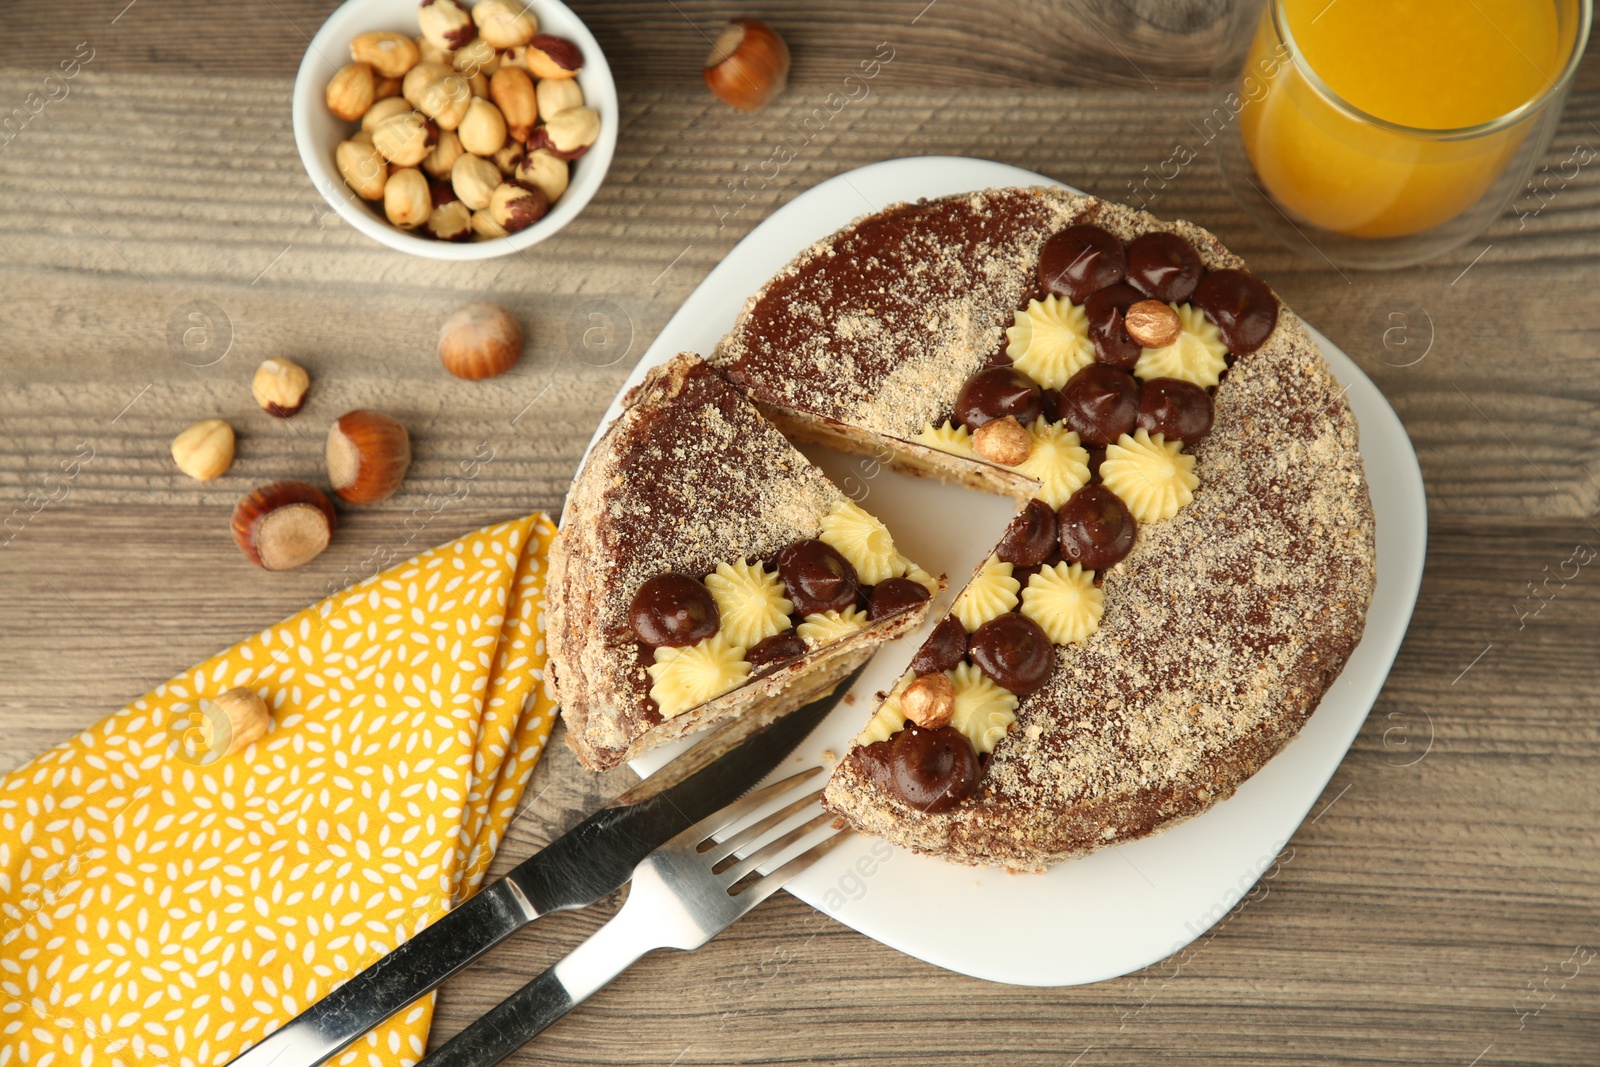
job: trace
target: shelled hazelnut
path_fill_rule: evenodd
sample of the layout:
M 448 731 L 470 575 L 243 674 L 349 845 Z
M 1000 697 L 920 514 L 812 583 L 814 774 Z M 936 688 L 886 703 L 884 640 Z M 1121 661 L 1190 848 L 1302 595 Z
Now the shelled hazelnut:
M 473 18 L 457 0 L 424 0 L 419 10 L 419 22 L 423 37 L 440 52 L 447 54 L 467 44 L 477 34 Z
M 792 60 L 787 45 L 772 27 L 758 20 L 736 19 L 730 21 L 714 42 L 705 64 L 703 73 L 708 89 L 721 100 L 736 108 L 747 110 L 759 109 L 785 90 Z
M 466 79 L 455 73 L 440 77 L 428 85 L 423 91 L 417 108 L 435 122 L 441 130 L 457 131 L 474 99 Z
M 524 342 L 523 332 L 517 319 L 503 307 L 489 303 L 475 303 L 460 308 L 446 318 L 440 329 L 438 348 L 439 357 L 446 370 L 458 378 L 478 380 L 496 376 L 510 370 L 520 360 Z
M 414 107 L 420 107 L 424 92 L 427 88 L 440 78 L 453 75 L 455 72 L 447 57 L 444 61 L 421 61 L 407 73 L 402 81 L 402 96 Z
M 411 452 L 409 436 L 404 426 L 389 415 L 376 411 L 359 409 L 342 415 L 330 429 L 326 447 L 326 455 L 330 484 L 340 498 L 351 504 L 368 504 L 381 501 L 393 495 L 401 485 L 411 462 Z
M 455 70 L 469 77 L 481 74 L 492 77 L 502 63 L 499 53 L 482 38 L 478 38 L 452 54 L 452 64 Z
M 503 66 L 489 82 L 489 97 L 501 112 L 509 135 L 515 140 L 526 143 L 539 116 L 539 111 L 534 81 L 527 71 L 520 68 Z
M 495 191 L 503 181 L 499 168 L 492 163 L 474 155 L 463 154 L 457 160 L 450 173 L 451 186 L 458 198 L 474 211 L 488 210 Z
M 548 211 L 549 200 L 542 190 L 537 187 L 526 186 L 514 180 L 502 183 L 496 188 L 490 202 L 489 209 L 495 221 L 509 233 L 515 233 L 537 222 Z
M 402 229 L 415 229 L 427 223 L 432 209 L 432 200 L 427 180 L 421 171 L 413 167 L 404 167 L 395 170 L 388 178 L 383 195 L 385 215 L 392 224 Z
M 352 40 L 350 48 L 352 59 L 357 62 L 369 64 L 374 71 L 385 77 L 401 77 L 420 60 L 420 50 L 412 39 L 402 34 L 386 31 L 375 31 L 361 34 Z
M 420 165 L 431 177 L 448 179 L 456 162 L 465 152 L 455 131 L 440 131 L 437 143 Z
M 380 123 L 396 115 L 410 112 L 413 108 L 410 102 L 399 96 L 394 96 L 376 102 L 360 119 L 361 130 L 370 132 Z
M 224 474 L 230 468 L 235 452 L 235 436 L 232 427 L 223 419 L 211 418 L 192 424 L 175 437 L 170 446 L 172 458 L 182 472 L 198 481 L 209 481 Z
M 375 99 L 374 69 L 365 62 L 353 62 L 340 69 L 329 83 L 325 92 L 325 102 L 334 115 L 346 121 L 358 121 L 372 106 Z
M 452 200 L 440 206 L 436 206 L 430 213 L 425 225 L 428 232 L 434 237 L 440 240 L 456 242 L 469 240 L 473 234 L 471 222 L 471 211 L 460 200 Z
M 955 706 L 955 694 L 953 684 L 948 676 L 942 672 L 923 675 L 912 682 L 900 695 L 902 709 L 909 720 L 922 727 L 934 729 L 947 725 L 951 720 Z
M 584 98 L 582 89 L 574 79 L 542 79 L 535 84 L 535 92 L 537 111 L 540 115 L 547 117 L 574 107 L 584 106 Z
M 239 501 L 234 510 L 231 522 L 234 539 L 248 560 L 267 570 L 285 570 L 299 567 L 319 554 L 327 547 L 336 524 L 336 515 L 332 504 L 322 492 L 304 482 L 282 481 L 255 489 Z
M 480 0 L 472 8 L 472 18 L 482 39 L 499 51 L 529 44 L 537 32 L 537 20 L 520 0 Z
M 1002 418 L 992 420 L 981 425 L 973 436 L 973 448 L 980 456 L 995 463 L 1014 466 L 1025 462 L 1032 450 L 1032 439 L 1028 432 L 1014 416 L 1008 415 Z
M 541 79 L 569 79 L 575 77 L 583 65 L 582 53 L 576 44 L 565 38 L 548 34 L 538 34 L 529 41 L 523 55 L 527 68 L 532 75 Z
M 492 157 L 504 144 L 507 138 L 507 125 L 499 108 L 489 100 L 473 98 L 457 131 L 464 150 L 483 158 Z
M 548 200 L 553 203 L 564 193 L 568 185 L 570 168 L 567 161 L 545 149 L 537 149 L 527 153 L 515 169 L 515 178 L 521 183 L 539 188 L 546 194 Z
M 511 177 L 515 175 L 518 168 L 523 162 L 527 155 L 526 145 L 515 139 L 508 138 L 502 148 L 490 157 L 504 177 Z
M 349 187 L 362 199 L 373 201 L 382 199 L 388 176 L 388 166 L 382 156 L 370 142 L 362 143 L 351 139 L 341 143 L 336 150 L 335 159 L 337 169 Z
M 439 240 L 494 239 L 525 228 L 542 218 L 570 184 L 569 162 L 586 154 L 599 137 L 601 121 L 575 80 L 585 64 L 581 48 L 568 38 L 540 32 L 536 17 L 521 0 L 420 0 L 416 37 L 386 30 L 359 34 L 350 44 L 351 61 L 327 86 L 327 104 L 335 117 L 360 125 L 333 150 L 336 169 L 357 197 L 384 208 L 384 215 L 394 226 Z M 449 204 L 445 194 L 458 198 L 463 207 L 438 214 Z
M 252 381 L 252 394 L 258 405 L 269 414 L 281 418 L 292 417 L 302 408 L 311 381 L 305 369 L 293 361 L 282 358 L 270 358 L 259 364 Z
M 415 166 L 425 159 L 438 142 L 439 130 L 419 112 L 407 112 L 382 121 L 372 131 L 373 145 L 389 162 L 402 167 Z
M 246 748 L 265 734 L 270 722 L 270 711 L 262 697 L 249 687 L 236 687 L 213 696 L 208 701 L 228 723 L 228 744 L 222 755 L 230 755 Z M 217 743 L 215 732 L 217 724 L 208 715 L 202 728 L 207 730 L 206 743 L 208 747 Z
M 548 117 L 543 124 L 535 128 L 530 143 L 530 147 L 546 149 L 565 160 L 573 160 L 586 153 L 598 137 L 600 126 L 598 113 L 585 106 L 566 109 Z

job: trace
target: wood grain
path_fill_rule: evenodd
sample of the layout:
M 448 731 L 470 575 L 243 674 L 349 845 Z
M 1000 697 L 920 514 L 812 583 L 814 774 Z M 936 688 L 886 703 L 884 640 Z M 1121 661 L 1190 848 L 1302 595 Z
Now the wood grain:
M 1120 201 L 1182 141 L 1199 157 L 1155 193 L 1152 209 L 1211 227 L 1375 378 L 1402 417 L 1420 455 L 1430 501 L 1429 564 L 1406 643 L 1356 744 L 1269 879 L 1187 950 L 1140 973 L 1079 989 L 1001 987 L 945 973 L 889 950 L 780 895 L 697 954 L 651 957 L 511 1062 L 608 1064 L 845 1063 L 1267 1064 L 1593 1064 L 1600 1041 L 1600 969 L 1559 977 L 1575 946 L 1600 946 L 1595 760 L 1600 757 L 1600 562 L 1564 585 L 1542 583 L 1580 543 L 1600 551 L 1599 180 L 1591 164 L 1544 202 L 1523 200 L 1480 240 L 1436 263 L 1394 274 L 1338 273 L 1272 244 L 1226 193 L 1202 134 L 1218 6 L 1193 0 L 720 5 L 694 0 L 578 4 L 620 74 L 623 133 L 608 184 L 573 226 L 527 255 L 463 266 L 408 259 L 366 241 L 329 213 L 298 162 L 286 120 L 292 73 L 329 0 L 214 6 L 176 0 L 10 0 L 0 50 L 0 117 L 84 39 L 97 51 L 70 90 L 0 148 L 0 772 L 18 764 L 202 658 L 371 570 L 379 553 L 419 549 L 512 514 L 558 507 L 585 440 L 631 365 L 702 277 L 762 218 L 820 180 L 867 162 L 910 154 L 976 155 L 1022 165 Z M 233 499 L 259 480 L 320 474 L 323 435 L 333 416 L 358 404 L 387 408 L 412 427 L 417 459 L 403 493 L 377 509 L 351 511 L 331 551 L 300 572 L 268 576 L 243 563 L 225 532 Z M 697 81 L 706 36 L 731 14 L 767 16 L 786 32 L 797 56 L 792 90 L 765 112 L 737 115 L 709 99 Z M 446 1037 L 595 928 L 612 906 L 546 920 L 449 985 L 440 1003 L 436 1037 Z M 503 380 L 457 383 L 437 367 L 433 332 L 450 307 L 480 297 L 507 303 L 529 326 L 529 357 Z M 504 870 L 623 786 L 627 773 L 590 776 L 557 744 L 540 766 L 497 866 Z M 166 444 L 185 423 L 226 416 L 241 433 L 234 471 L 203 487 L 172 470 Z M 247 393 L 254 363 L 273 354 L 304 361 L 315 379 L 307 410 L 287 423 L 261 415 Z M 1600 150 L 1600 61 L 1589 57 L 1545 162 L 1554 170 L 1580 146 Z M 819 121 L 826 96 L 883 40 L 895 53 L 864 97 Z M 445 482 L 459 460 L 487 447 L 495 457 L 471 483 Z M 1028 918 L 951 916 L 948 937 L 982 937 L 981 922 Z M 795 158 L 769 181 L 757 169 L 782 144 Z M 170 339 L 205 324 L 204 345 Z

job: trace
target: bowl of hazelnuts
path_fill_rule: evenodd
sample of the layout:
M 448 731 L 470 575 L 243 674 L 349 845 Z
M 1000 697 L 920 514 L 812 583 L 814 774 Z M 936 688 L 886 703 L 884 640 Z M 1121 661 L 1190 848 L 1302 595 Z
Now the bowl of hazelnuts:
M 338 214 L 361 233 L 402 252 L 439 259 L 481 259 L 520 251 L 553 235 L 581 211 L 603 182 L 614 152 L 618 123 L 617 90 L 604 54 L 581 20 L 559 0 L 348 0 L 329 17 L 312 41 L 299 69 L 291 105 L 298 152 L 316 188 Z

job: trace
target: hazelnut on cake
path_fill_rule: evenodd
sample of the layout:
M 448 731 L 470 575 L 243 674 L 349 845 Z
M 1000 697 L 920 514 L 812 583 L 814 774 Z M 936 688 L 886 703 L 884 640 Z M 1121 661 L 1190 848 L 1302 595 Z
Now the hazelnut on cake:
M 1307 330 L 1270 290 L 1206 231 L 1058 189 L 1012 187 L 899 205 L 863 218 L 805 250 L 751 299 L 712 360 L 792 437 L 893 456 L 894 467 L 1016 497 L 1019 512 L 842 760 L 826 788 L 825 803 L 865 833 L 958 862 L 1027 870 L 1152 833 L 1222 801 L 1298 733 L 1360 639 L 1375 579 L 1373 519 L 1351 411 Z
M 552 683 L 567 726 L 567 741 L 587 768 L 605 769 L 709 724 L 738 717 L 752 728 L 812 700 L 866 660 L 878 645 L 918 624 L 940 583 L 898 552 L 886 527 L 835 487 L 729 383 L 697 356 L 684 354 L 654 370 L 626 399 L 626 407 L 596 444 L 572 484 L 561 530 L 551 549 L 547 629 Z

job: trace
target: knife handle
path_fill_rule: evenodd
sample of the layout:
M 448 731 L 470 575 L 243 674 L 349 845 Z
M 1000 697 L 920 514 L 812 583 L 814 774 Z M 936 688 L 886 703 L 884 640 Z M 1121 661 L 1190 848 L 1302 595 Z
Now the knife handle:
M 428 1055 L 416 1067 L 489 1067 L 500 1062 L 568 1013 L 650 950 L 664 946 L 652 933 L 640 908 L 631 912 L 626 907 L 573 951 Z

